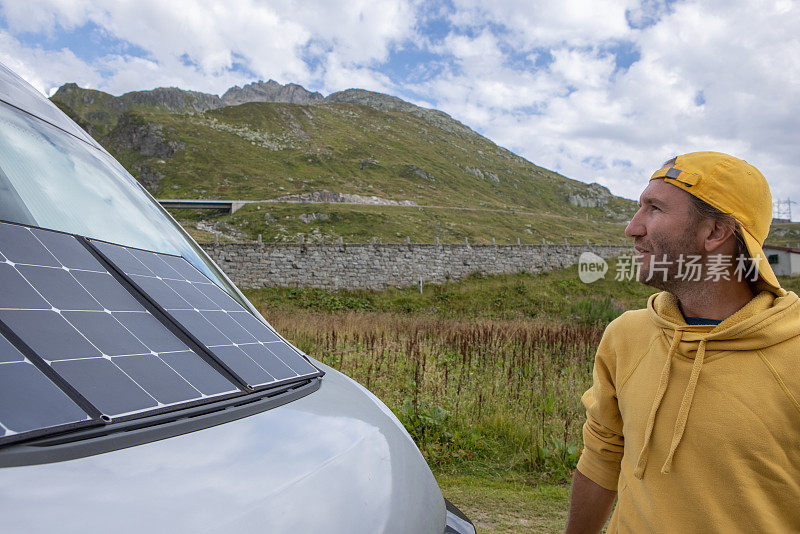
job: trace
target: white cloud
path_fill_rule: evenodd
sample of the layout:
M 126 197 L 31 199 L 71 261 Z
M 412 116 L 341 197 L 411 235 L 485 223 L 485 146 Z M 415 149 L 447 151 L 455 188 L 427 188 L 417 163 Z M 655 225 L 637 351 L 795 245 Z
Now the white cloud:
M 103 77 L 101 88 L 131 90 L 152 87 L 155 80 L 173 80 L 177 83 L 195 89 L 218 92 L 226 90 L 218 82 L 238 77 L 234 73 L 240 65 L 258 77 L 327 87 L 329 60 L 333 81 L 339 81 L 342 67 L 359 71 L 366 65 L 380 63 L 386 59 L 392 46 L 403 42 L 413 34 L 414 13 L 409 3 L 403 0 L 352 0 L 343 4 L 320 0 L 298 3 L 282 0 L 267 2 L 252 0 L 140 0 L 136 2 L 107 2 L 82 0 L 41 0 L 23 6 L 18 2 L 7 0 L 0 4 L 9 28 L 13 33 L 40 32 L 48 36 L 59 30 L 77 30 L 88 24 L 97 25 L 110 36 L 143 50 L 146 55 L 144 60 L 134 53 L 97 60 L 94 68 L 115 69 Z M 304 55 L 317 50 L 321 64 L 315 67 L 309 66 Z M 134 74 L 150 74 L 136 81 Z
M 77 57 L 70 50 L 46 51 L 39 48 L 33 48 L 25 46 L 14 37 L 0 30 L 0 62 L 7 66 L 45 95 L 49 95 L 53 86 L 53 80 L 78 80 L 86 86 L 91 86 L 100 82 L 101 77 L 93 68 Z
M 602 41 L 622 38 L 628 34 L 629 29 L 626 18 L 626 10 L 637 6 L 637 2 L 633 0 L 563 0 L 556 2 L 545 0 L 496 0 L 492 2 L 486 2 L 482 0 L 454 0 L 456 11 L 453 17 L 455 23 L 464 26 L 480 26 L 487 23 L 503 26 L 510 31 L 515 42 L 525 47 L 559 46 L 565 43 L 575 46 L 590 46 Z
M 794 28 L 797 7 L 782 1 L 775 4 L 683 2 L 670 7 L 653 2 L 628 15 L 640 29 L 622 29 L 618 24 L 631 4 L 608 4 L 609 17 L 598 16 L 598 27 L 587 28 L 594 3 L 582 14 L 572 3 L 555 14 L 556 25 L 536 22 L 521 3 L 508 1 L 490 5 L 464 0 L 457 5 L 468 8 L 455 18 L 462 24 L 479 20 L 478 12 L 494 21 L 505 21 L 506 30 L 448 37 L 442 44 L 454 57 L 459 70 L 451 70 L 427 85 L 439 107 L 476 128 L 501 145 L 511 148 L 533 161 L 586 181 L 599 181 L 618 193 L 635 199 L 654 168 L 671 155 L 695 150 L 716 149 L 739 155 L 760 167 L 778 194 L 800 197 L 800 186 L 790 180 L 800 160 L 796 148 L 800 142 L 800 44 Z M 553 62 L 545 68 L 519 68 L 507 59 L 527 27 L 526 46 L 537 46 L 549 40 Z M 630 41 L 641 58 L 627 69 L 618 69 L 611 51 L 616 40 Z M 526 99 L 537 102 L 536 112 L 520 113 Z M 529 12 L 545 9 L 533 3 Z

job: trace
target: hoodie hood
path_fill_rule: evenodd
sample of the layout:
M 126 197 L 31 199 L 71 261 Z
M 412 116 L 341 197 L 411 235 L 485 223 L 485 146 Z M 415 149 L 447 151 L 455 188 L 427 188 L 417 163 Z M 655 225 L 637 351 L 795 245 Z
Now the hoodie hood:
M 665 462 L 661 469 L 662 475 L 670 472 L 673 457 L 682 439 L 707 351 L 752 351 L 775 345 L 797 335 L 797 325 L 800 318 L 800 300 L 795 293 L 779 289 L 775 293 L 762 291 L 743 307 L 717 325 L 687 325 L 679 308 L 677 298 L 669 292 L 657 293 L 649 298 L 647 309 L 650 318 L 668 340 L 669 348 L 647 422 L 643 445 L 634 472 L 635 477 L 642 479 L 646 468 L 653 428 L 659 408 L 669 385 L 673 358 L 678 355 L 693 359 L 691 374 L 682 399 L 676 420 L 670 449 Z
M 647 310 L 650 318 L 662 331 L 662 335 L 669 339 L 673 338 L 676 331 L 680 331 L 680 341 L 676 353 L 689 358 L 694 358 L 701 341 L 705 341 L 707 351 L 757 350 L 777 344 L 797 335 L 796 325 L 800 318 L 800 298 L 794 293 L 780 289 L 778 294 L 768 291 L 762 291 L 743 307 L 717 325 L 688 325 L 681 312 L 674 294 L 664 291 L 653 295 L 648 299 Z

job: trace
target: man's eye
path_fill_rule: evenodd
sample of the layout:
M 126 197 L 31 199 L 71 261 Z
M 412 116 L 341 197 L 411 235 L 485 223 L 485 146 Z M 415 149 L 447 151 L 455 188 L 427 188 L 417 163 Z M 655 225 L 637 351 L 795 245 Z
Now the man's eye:
M 656 206 L 652 205 L 648 208 L 653 211 L 660 211 L 660 208 Z

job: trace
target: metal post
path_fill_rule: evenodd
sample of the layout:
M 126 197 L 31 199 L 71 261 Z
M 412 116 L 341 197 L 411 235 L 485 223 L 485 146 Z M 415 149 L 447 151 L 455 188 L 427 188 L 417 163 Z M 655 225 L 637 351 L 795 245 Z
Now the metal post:
M 564 237 L 564 244 L 566 245 L 568 244 L 567 237 Z
M 519 246 L 521 243 L 521 241 L 519 237 L 517 239 L 517 245 Z
M 422 294 L 423 292 L 423 280 L 421 275 L 419 278 L 419 293 Z
M 214 236 L 214 244 L 217 245 L 219 244 L 219 235 L 215 233 Z
M 438 247 L 439 243 L 439 237 L 437 236 L 435 236 L 435 243 Z

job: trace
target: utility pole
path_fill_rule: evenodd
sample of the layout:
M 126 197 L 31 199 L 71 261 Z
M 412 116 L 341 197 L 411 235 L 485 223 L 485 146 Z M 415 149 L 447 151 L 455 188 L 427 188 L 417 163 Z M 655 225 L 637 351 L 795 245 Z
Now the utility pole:
M 798 203 L 788 198 L 784 200 L 775 200 L 773 204 L 773 218 L 778 219 L 790 221 L 792 220 L 792 214 L 791 205 Z

